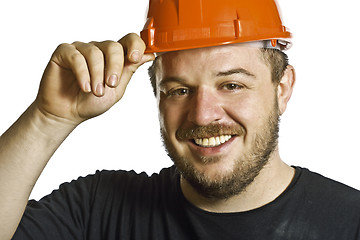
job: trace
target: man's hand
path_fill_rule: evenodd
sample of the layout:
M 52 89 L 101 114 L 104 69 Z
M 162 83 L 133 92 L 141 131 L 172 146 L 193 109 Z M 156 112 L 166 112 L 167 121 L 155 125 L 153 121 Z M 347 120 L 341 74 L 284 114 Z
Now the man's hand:
M 131 77 L 140 65 L 155 58 L 153 54 L 144 54 L 145 44 L 137 34 L 128 34 L 117 42 L 110 41 L 85 43 L 77 42 L 70 44 L 61 44 L 55 51 L 44 73 L 35 105 L 44 115 L 70 121 L 76 124 L 105 112 L 118 101 L 122 98 L 126 87 Z
M 0 239 L 10 239 L 15 232 L 25 208 L 28 198 L 36 181 L 50 158 L 63 141 L 80 122 L 103 113 L 107 110 L 121 98 L 132 75 L 140 65 L 155 58 L 153 54 L 144 55 L 145 43 L 135 34 L 129 34 L 117 42 L 95 42 L 87 44 L 78 42 L 71 44 L 62 44 L 55 51 L 44 73 L 37 98 L 34 102 L 24 113 L 0 138 Z

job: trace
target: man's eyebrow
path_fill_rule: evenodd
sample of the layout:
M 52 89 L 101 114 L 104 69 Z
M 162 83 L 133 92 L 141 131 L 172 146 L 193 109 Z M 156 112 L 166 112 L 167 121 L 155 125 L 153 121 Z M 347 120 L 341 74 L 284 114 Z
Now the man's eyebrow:
M 234 68 L 236 69 L 231 69 L 223 72 L 219 72 L 215 75 L 218 77 L 227 76 L 235 74 L 243 74 L 251 77 L 256 78 L 256 76 L 254 74 L 243 68 Z
M 184 80 L 181 78 L 170 76 L 171 77 L 166 77 L 160 80 L 159 85 L 160 87 L 165 85 L 166 84 L 170 82 L 180 83 L 184 83 Z
M 250 77 L 255 78 L 257 77 L 254 74 L 243 68 L 234 68 L 236 69 L 231 69 L 229 70 L 216 73 L 216 77 L 229 76 L 235 74 L 243 74 Z M 185 82 L 184 79 L 178 77 L 170 76 L 168 77 L 166 77 L 160 80 L 159 85 L 161 87 L 170 82 L 179 83 L 183 83 Z

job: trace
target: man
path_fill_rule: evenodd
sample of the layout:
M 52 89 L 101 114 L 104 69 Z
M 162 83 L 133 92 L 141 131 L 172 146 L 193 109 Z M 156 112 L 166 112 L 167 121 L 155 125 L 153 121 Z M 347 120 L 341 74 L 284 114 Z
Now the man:
M 1 199 L 2 225 L 2 237 L 7 238 L 13 234 L 21 217 L 33 185 L 52 154 L 71 131 L 82 122 L 106 111 L 123 96 L 126 86 L 135 70 L 145 62 L 154 60 L 154 54 L 144 52 L 147 46 L 147 51 L 166 52 L 159 55 L 150 70 L 150 74 L 158 104 L 161 130 L 165 146 L 176 167 L 165 169 L 158 175 L 150 177 L 129 172 L 103 171 L 63 186 L 57 191 L 38 202 L 30 202 L 15 235 L 15 239 L 29 238 L 44 239 L 148 239 L 349 239 L 359 239 L 359 204 L 360 196 L 357 191 L 303 169 L 290 167 L 281 160 L 278 150 L 278 124 L 280 115 L 284 113 L 292 92 L 295 80 L 293 67 L 288 64 L 286 56 L 281 50 L 287 42 L 255 39 L 249 42 L 235 40 L 229 44 L 223 45 L 216 41 L 203 45 L 204 41 L 184 47 L 167 48 L 161 45 L 153 47 L 151 36 L 144 30 L 143 38 L 147 44 L 135 34 L 129 34 L 117 42 L 103 42 L 63 44 L 58 47 L 45 70 L 37 98 L 25 113 L 1 138 L 1 193 L 8 193 Z M 150 20 L 147 25 L 149 30 L 156 28 Z M 262 1 L 272 6 L 272 1 Z M 250 2 L 242 1 L 244 6 Z

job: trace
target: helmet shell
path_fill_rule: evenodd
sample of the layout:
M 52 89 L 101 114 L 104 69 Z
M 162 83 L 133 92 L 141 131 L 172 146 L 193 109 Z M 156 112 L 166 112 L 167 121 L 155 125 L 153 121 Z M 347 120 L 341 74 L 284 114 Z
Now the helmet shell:
M 140 34 L 146 45 L 146 52 L 148 53 L 172 51 L 236 43 L 266 40 L 272 40 L 273 45 L 279 40 L 280 44 L 283 44 L 283 48 L 290 44 L 291 33 L 283 26 L 277 5 L 275 0 L 150 0 L 149 5 L 147 20 L 143 29 Z

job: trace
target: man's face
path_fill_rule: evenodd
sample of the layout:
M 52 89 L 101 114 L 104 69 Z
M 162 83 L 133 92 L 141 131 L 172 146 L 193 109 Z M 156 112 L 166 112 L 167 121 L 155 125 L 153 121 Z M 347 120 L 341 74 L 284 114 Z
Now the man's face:
M 160 57 L 156 74 L 157 78 L 157 94 L 161 131 L 167 151 L 181 173 L 182 177 L 200 193 L 207 197 L 224 199 L 239 193 L 252 181 L 267 162 L 271 154 L 277 145 L 279 113 L 277 103 L 276 86 L 272 83 L 270 69 L 261 58 L 259 49 L 232 45 L 222 46 L 166 53 Z

